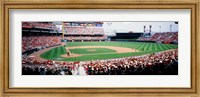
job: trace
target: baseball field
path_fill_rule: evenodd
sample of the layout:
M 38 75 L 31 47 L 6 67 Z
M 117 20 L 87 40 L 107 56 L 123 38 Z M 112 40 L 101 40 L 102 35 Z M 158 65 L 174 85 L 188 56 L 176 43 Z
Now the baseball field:
M 47 50 L 39 55 L 41 58 L 50 60 L 61 61 L 83 61 L 94 60 L 105 59 L 120 58 L 134 56 L 147 54 L 169 50 L 178 48 L 178 46 L 177 45 L 167 44 L 150 43 L 142 42 L 67 42 L 65 46 L 60 46 L 50 49 Z

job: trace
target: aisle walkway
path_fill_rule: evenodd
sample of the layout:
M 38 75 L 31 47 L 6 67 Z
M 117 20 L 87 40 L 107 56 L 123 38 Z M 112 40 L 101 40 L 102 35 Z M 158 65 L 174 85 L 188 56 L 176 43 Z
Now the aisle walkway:
M 74 75 L 87 75 L 85 70 L 83 66 L 81 65 L 80 64 L 79 68 L 77 64 L 74 71 L 72 71 L 73 76 Z

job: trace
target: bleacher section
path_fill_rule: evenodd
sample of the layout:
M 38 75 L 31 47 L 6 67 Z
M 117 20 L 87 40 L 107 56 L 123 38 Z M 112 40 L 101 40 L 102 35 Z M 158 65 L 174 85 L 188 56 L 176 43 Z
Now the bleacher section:
M 70 36 L 65 39 L 70 40 L 106 40 L 108 38 L 105 36 L 92 36 L 94 37 L 86 36 L 81 36 L 73 37 L 75 36 Z
M 34 28 L 47 29 L 55 30 L 56 28 L 57 27 L 53 24 L 51 23 L 53 22 L 22 22 L 22 28 Z
M 163 33 L 157 33 L 155 34 L 151 37 L 140 37 L 136 40 L 147 41 L 154 41 L 158 43 L 162 43 L 169 44 L 171 43 L 178 44 L 178 32 L 167 32 Z
M 78 35 L 76 34 L 83 35 L 104 35 L 104 31 L 103 28 L 98 27 L 94 28 L 96 27 L 89 27 L 91 28 L 85 27 L 69 27 L 65 29 L 66 33 L 64 33 L 68 35 L 69 33 L 70 35 L 73 34 L 73 35 L 75 34 Z
M 52 46 L 58 45 L 61 44 L 61 37 L 59 36 L 30 36 L 26 37 L 28 36 L 23 36 L 22 39 L 22 52 L 23 52 L 35 49 L 46 48 Z
M 66 27 L 65 30 L 65 36 L 68 42 L 69 41 L 73 41 L 71 42 L 76 41 L 105 41 L 107 39 L 107 35 L 106 37 L 104 31 L 102 27 Z
M 58 29 L 55 24 L 54 24 L 51 22 L 22 22 L 22 53 L 24 53 L 32 51 L 36 51 L 41 49 L 46 48 L 53 46 L 60 45 L 61 43 L 61 33 L 58 33 L 56 30 Z

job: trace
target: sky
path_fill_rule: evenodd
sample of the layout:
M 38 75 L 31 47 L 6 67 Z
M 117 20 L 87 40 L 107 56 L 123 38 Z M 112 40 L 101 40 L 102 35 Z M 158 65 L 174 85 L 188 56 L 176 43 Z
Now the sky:
M 146 30 L 149 30 L 149 25 L 153 26 L 151 28 L 151 32 L 170 32 L 170 25 L 172 25 L 171 30 L 173 32 L 177 32 L 178 30 L 178 24 L 175 24 L 175 22 L 104 22 L 103 27 L 105 32 L 113 32 L 115 30 L 117 32 L 130 32 L 128 31 L 137 32 L 144 32 L 144 26 L 146 26 Z
M 132 31 L 133 32 L 144 32 L 144 26 L 146 26 L 146 32 L 149 32 L 149 28 L 150 24 L 152 26 L 151 29 L 152 34 L 154 34 L 158 32 L 160 33 L 165 32 L 178 32 L 178 24 L 174 24 L 176 23 L 173 21 L 166 21 L 160 22 L 162 21 L 156 22 L 136 22 L 132 21 L 134 22 L 103 22 L 103 26 L 102 26 L 104 30 L 105 34 L 115 34 L 115 32 L 122 33 L 124 32 L 125 33 Z M 62 26 L 61 25 L 57 25 L 57 27 L 61 30 L 62 30 Z M 171 27 L 171 31 L 170 29 L 170 25 L 172 25 Z

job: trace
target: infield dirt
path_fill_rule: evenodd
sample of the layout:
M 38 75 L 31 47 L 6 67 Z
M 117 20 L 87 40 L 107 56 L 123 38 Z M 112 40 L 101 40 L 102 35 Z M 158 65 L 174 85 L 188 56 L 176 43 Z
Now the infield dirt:
M 68 47 L 64 48 L 67 50 L 65 51 L 69 51 L 69 49 L 84 48 L 105 48 L 114 50 L 117 51 L 113 53 L 122 53 L 135 52 L 139 52 L 137 50 L 129 48 L 122 47 L 108 46 L 75 46 L 73 47 Z M 77 57 L 85 55 L 85 54 L 74 54 L 70 52 L 70 56 L 66 54 L 60 56 L 67 58 Z M 102 54 L 111 54 L 109 53 L 99 53 Z M 96 55 L 94 54 L 86 54 L 88 55 Z

